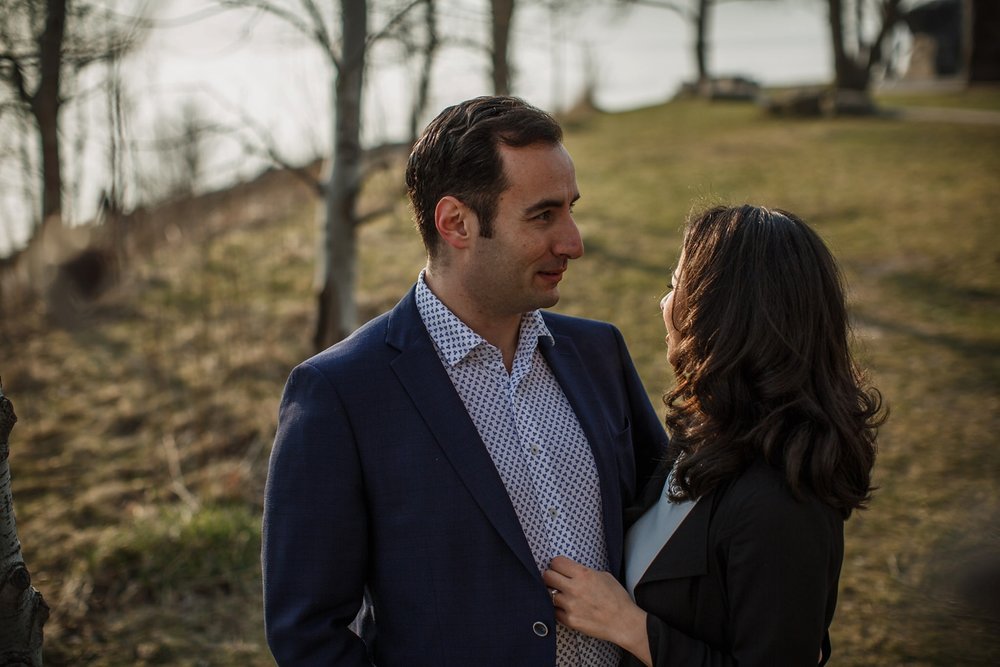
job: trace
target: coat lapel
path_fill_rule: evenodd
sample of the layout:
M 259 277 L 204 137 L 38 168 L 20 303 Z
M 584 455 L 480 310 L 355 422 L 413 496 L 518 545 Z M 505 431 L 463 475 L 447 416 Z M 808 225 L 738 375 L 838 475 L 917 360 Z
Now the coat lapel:
M 529 571 L 540 577 L 528 544 L 508 494 L 489 454 L 438 356 L 416 307 L 414 293 L 412 289 L 389 314 L 386 343 L 400 351 L 391 366 L 447 458 L 477 503 L 500 535 Z
M 610 572 L 617 573 L 621 571 L 624 534 L 623 529 L 623 516 L 618 478 L 618 470 L 611 438 L 614 434 L 608 432 L 607 424 L 600 417 L 605 413 L 598 398 L 599 394 L 592 382 L 573 342 L 567 335 L 553 335 L 553 342 L 543 339 L 540 346 L 543 355 L 574 411 L 591 447 L 599 475 Z
M 640 579 L 635 588 L 652 581 L 700 576 L 708 572 L 708 535 L 715 492 L 713 491 L 700 499 L 667 542 L 661 549 Z

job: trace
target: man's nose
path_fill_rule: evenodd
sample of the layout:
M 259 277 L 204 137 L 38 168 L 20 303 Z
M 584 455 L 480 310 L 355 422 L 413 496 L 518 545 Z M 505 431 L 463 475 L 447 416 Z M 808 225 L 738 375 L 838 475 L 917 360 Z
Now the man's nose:
M 558 256 L 564 256 L 570 259 L 576 259 L 582 256 L 584 252 L 584 246 L 579 229 L 574 220 L 572 214 L 567 214 L 564 223 L 561 227 L 554 252 Z

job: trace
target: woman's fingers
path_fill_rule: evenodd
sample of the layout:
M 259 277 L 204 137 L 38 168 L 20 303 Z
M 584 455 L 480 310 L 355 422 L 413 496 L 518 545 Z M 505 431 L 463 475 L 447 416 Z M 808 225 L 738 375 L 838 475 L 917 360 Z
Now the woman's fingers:
M 553 558 L 550 563 L 549 568 L 551 570 L 568 577 L 578 576 L 589 570 L 587 567 L 565 556 L 560 555 Z
M 550 591 L 557 622 L 594 637 L 614 642 L 637 655 L 648 655 L 648 641 L 645 628 L 645 613 L 634 604 L 626 591 L 610 573 L 594 570 L 563 556 L 552 558 L 549 569 L 542 574 L 543 581 Z
M 543 581 L 547 587 L 558 591 L 564 589 L 569 582 L 569 578 L 562 574 L 554 570 L 550 569 L 543 572 L 542 577 Z

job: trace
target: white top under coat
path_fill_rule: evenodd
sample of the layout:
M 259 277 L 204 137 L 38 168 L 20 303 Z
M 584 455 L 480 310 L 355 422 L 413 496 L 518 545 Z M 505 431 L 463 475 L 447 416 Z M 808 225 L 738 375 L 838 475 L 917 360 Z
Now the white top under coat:
M 652 562 L 687 516 L 698 500 L 677 503 L 671 502 L 667 494 L 673 477 L 672 470 L 664 484 L 658 502 L 645 512 L 627 532 L 625 540 L 625 576 L 627 589 L 634 600 L 634 589 Z

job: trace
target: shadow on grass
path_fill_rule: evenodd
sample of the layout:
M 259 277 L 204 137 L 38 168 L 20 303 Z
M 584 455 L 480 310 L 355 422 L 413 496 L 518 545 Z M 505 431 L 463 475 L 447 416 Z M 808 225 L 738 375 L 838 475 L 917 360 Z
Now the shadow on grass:
M 945 348 L 964 359 L 963 372 L 953 380 L 960 383 L 963 390 L 968 391 L 982 390 L 991 391 L 1000 391 L 1000 342 L 988 339 L 964 337 L 946 333 L 926 331 L 914 325 L 877 316 L 863 310 L 855 309 L 852 314 L 852 325 L 856 328 L 868 328 L 909 338 L 931 345 Z
M 996 665 L 1000 654 L 1000 511 L 985 512 L 972 506 L 962 517 L 956 517 L 958 523 L 937 538 L 927 558 L 925 575 L 918 584 L 907 587 L 891 621 L 907 635 L 910 657 L 921 663 L 946 666 L 959 665 Z
M 915 301 L 925 302 L 952 315 L 968 314 L 970 309 L 987 308 L 1000 312 L 1000 290 L 975 287 L 959 286 L 951 283 L 941 275 L 930 275 L 920 272 L 897 272 L 886 277 L 888 284 L 903 298 Z
M 586 252 L 592 259 L 599 258 L 620 269 L 627 269 L 655 276 L 663 276 L 662 280 L 664 283 L 668 280 L 672 267 L 670 263 L 673 254 L 665 254 L 662 262 L 645 261 L 635 253 L 625 253 L 614 250 L 602 239 L 594 237 L 588 237 L 585 241 Z M 664 248 L 670 253 L 679 252 L 679 240 L 676 245 L 664 243 Z

